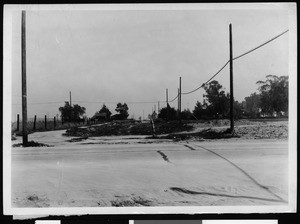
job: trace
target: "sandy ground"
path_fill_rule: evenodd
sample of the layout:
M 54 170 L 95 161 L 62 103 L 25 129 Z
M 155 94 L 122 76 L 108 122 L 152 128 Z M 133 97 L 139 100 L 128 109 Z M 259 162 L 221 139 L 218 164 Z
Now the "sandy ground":
M 64 131 L 50 131 L 30 134 L 28 139 L 48 144 L 54 147 L 30 147 L 26 148 L 18 147 L 12 148 L 12 207 L 61 207 L 132 206 L 181 206 L 240 205 L 286 205 L 288 198 L 288 141 L 284 139 L 275 141 L 266 139 L 232 139 L 213 141 L 184 141 L 174 142 L 167 140 L 154 140 L 146 139 L 142 136 L 96 137 L 77 142 L 68 142 L 72 137 L 61 136 Z M 13 144 L 21 141 L 19 137 Z

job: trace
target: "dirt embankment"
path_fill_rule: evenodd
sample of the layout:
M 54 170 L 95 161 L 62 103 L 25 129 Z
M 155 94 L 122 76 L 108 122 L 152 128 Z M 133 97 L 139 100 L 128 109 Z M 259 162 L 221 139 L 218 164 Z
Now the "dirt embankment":
M 257 119 L 255 120 L 240 120 L 234 121 L 234 130 L 233 137 L 238 137 L 248 139 L 288 139 L 288 120 L 280 120 L 275 119 L 271 120 Z M 216 120 L 202 123 L 194 123 L 193 125 L 194 129 L 208 137 L 212 136 L 212 138 L 215 136 L 228 137 L 228 133 L 226 133 L 226 128 L 229 128 L 230 124 L 230 120 Z
M 145 123 L 129 121 L 115 121 L 113 122 L 105 123 L 101 125 L 92 126 L 86 127 L 76 127 L 68 129 L 65 134 L 67 136 L 72 136 L 81 137 L 86 136 L 90 137 L 95 136 L 111 136 L 134 135 L 153 135 L 152 124 L 149 122 Z M 189 131 L 193 130 L 193 126 L 189 124 L 185 123 L 180 123 L 177 121 L 170 122 L 159 122 L 155 124 L 155 133 L 156 135 L 172 133 L 185 131 Z
M 235 121 L 235 126 L 233 134 L 228 129 L 230 125 L 229 120 L 215 120 L 211 121 L 187 121 L 155 122 L 155 138 L 179 140 L 192 139 L 212 139 L 233 138 L 256 139 L 288 139 L 288 120 L 284 121 L 280 120 L 270 120 L 266 121 L 262 120 L 257 120 L 253 121 L 249 120 L 241 120 Z M 100 136 L 106 136 L 137 135 L 149 135 L 150 138 L 153 138 L 153 133 L 152 124 L 149 122 L 145 123 L 130 121 L 115 121 L 99 125 L 86 127 L 74 127 L 67 130 L 65 135 L 83 138 L 85 139 L 89 137 Z

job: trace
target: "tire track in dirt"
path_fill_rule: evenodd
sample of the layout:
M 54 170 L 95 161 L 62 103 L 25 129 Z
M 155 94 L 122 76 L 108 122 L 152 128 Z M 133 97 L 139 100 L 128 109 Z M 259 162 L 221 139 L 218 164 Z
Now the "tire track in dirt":
M 162 157 L 164 160 L 170 163 L 169 159 L 168 158 L 163 152 L 159 151 L 157 151 Z
M 197 150 L 195 149 L 194 148 L 190 146 L 185 144 L 184 146 L 192 150 Z
M 217 156 L 226 161 L 243 173 L 245 175 L 255 184 L 259 187 L 263 189 L 269 193 L 270 194 L 277 198 L 279 201 L 284 202 L 288 202 L 276 194 L 272 192 L 269 188 L 263 185 L 258 182 L 248 173 L 240 167 L 228 159 L 217 153 L 211 150 L 199 145 L 194 145 L 201 148 Z M 196 150 L 196 149 L 190 146 L 186 145 L 183 146 L 190 148 L 188 149 L 191 149 Z
M 222 197 L 240 198 L 251 199 L 267 201 L 274 202 L 285 202 L 285 201 L 278 199 L 273 199 L 257 197 L 252 196 L 238 195 L 223 194 L 217 193 L 204 192 L 204 191 L 201 192 L 189 190 L 184 188 L 176 187 L 171 187 L 170 189 L 177 192 L 182 193 L 194 195 L 206 195 Z

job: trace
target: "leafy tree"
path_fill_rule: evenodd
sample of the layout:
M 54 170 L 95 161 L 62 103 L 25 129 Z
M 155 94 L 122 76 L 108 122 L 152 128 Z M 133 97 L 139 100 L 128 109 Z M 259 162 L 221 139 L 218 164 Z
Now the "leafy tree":
M 116 108 L 115 111 L 119 113 L 117 117 L 118 119 L 123 120 L 127 119 L 128 115 L 129 117 L 128 110 L 129 109 L 126 103 L 122 104 L 123 103 L 118 103 Z
M 99 113 L 106 113 L 108 117 L 110 117 L 112 113 L 111 112 L 104 103 L 102 107 L 99 111 Z
M 259 117 L 260 113 L 260 103 L 261 95 L 256 93 L 252 93 L 250 96 L 246 97 L 245 96 L 244 106 L 243 106 L 245 110 L 246 114 L 247 115 L 251 117 Z
M 194 106 L 193 115 L 198 119 L 200 119 L 207 114 L 207 103 L 204 101 L 202 105 L 201 102 L 197 101 L 196 104 L 195 108 Z
M 207 109 L 213 116 L 217 117 L 221 115 L 222 115 L 223 118 L 227 112 L 228 114 L 230 98 L 229 93 L 225 94 L 225 92 L 223 89 L 222 85 L 217 82 L 219 81 L 214 80 L 209 83 L 209 84 L 204 86 L 204 88 L 206 92 L 203 96 L 208 103 Z
M 77 104 L 74 104 L 72 107 L 66 100 L 64 107 L 60 107 L 59 110 L 61 112 L 61 116 L 64 121 L 73 122 L 81 121 L 80 120 L 82 115 L 85 114 L 86 107 L 82 107 Z
M 176 119 L 176 115 L 177 113 L 175 109 L 176 108 L 171 108 L 169 104 L 168 103 L 167 107 L 162 108 L 159 113 L 158 115 L 158 119 L 159 118 L 167 120 L 168 117 L 169 119 L 170 120 L 174 120 Z
M 265 113 L 271 115 L 275 112 L 277 113 L 284 112 L 288 113 L 288 76 L 280 76 L 280 77 L 273 75 L 270 75 L 266 76 L 266 81 L 258 81 L 257 83 L 259 86 L 258 91 L 259 89 L 261 97 L 260 100 L 260 107 L 263 113 Z
M 103 104 L 101 109 L 97 112 L 95 114 L 92 119 L 97 120 L 95 119 L 100 120 L 109 120 L 112 113 L 111 112 L 108 107 L 104 104 Z
M 243 115 L 243 104 L 238 102 L 239 101 L 234 101 L 233 106 L 233 117 L 236 119 L 241 118 Z
M 194 119 L 192 112 L 188 109 L 184 109 L 181 113 L 181 119 L 185 120 L 189 120 Z

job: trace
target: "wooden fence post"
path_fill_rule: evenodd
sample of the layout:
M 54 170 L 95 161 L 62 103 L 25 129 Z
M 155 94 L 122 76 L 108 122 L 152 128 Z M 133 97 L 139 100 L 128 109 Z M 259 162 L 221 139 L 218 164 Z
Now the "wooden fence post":
M 47 116 L 45 114 L 45 129 L 47 129 Z
M 155 137 L 156 137 L 155 130 L 154 118 L 153 120 L 152 116 L 150 122 L 152 125 L 152 136 Z
M 17 114 L 17 131 L 19 131 L 19 114 Z
M 36 116 L 35 114 L 34 119 L 33 129 L 35 132 L 36 128 Z
M 54 117 L 54 130 L 56 127 L 56 117 Z

